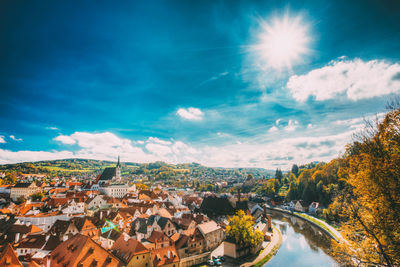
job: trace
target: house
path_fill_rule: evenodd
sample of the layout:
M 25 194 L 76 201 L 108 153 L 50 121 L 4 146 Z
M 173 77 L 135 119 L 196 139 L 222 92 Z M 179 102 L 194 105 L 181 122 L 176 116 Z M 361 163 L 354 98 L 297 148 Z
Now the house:
M 298 200 L 295 205 L 294 210 L 300 212 L 307 212 L 308 208 L 308 206 L 306 202 L 302 200 Z
M 288 206 L 289 208 L 289 210 L 293 211 L 295 208 L 297 201 L 298 200 L 293 200 L 291 201 L 290 201 Z
M 56 247 L 46 258 L 46 266 L 58 267 L 71 266 L 83 267 L 86 266 L 104 266 L 113 267 L 122 266 L 123 264 L 120 260 L 96 243 L 90 237 L 78 234 L 67 240 L 63 242 Z
M 1 252 L 0 257 L 0 266 L 20 267 L 23 267 L 12 247 L 10 244 L 7 244 L 4 250 Z
M 141 243 L 135 239 L 131 238 L 126 234 L 122 234 L 115 242 L 111 249 L 112 253 L 117 257 L 128 267 L 146 267 L 152 265 L 152 258 L 149 250 Z
M 211 221 L 197 225 L 197 227 L 202 235 L 203 235 L 206 243 L 205 249 L 207 250 L 211 250 L 215 248 L 223 241 L 224 237 L 224 233 L 223 229 L 219 226 L 217 224 L 215 221 L 211 220 Z
M 11 188 L 10 193 L 10 197 L 13 201 L 17 201 L 19 198 L 24 197 L 25 199 L 34 194 L 42 191 L 42 188 L 41 188 L 35 185 L 37 184 L 33 182 L 31 183 L 18 183 L 13 187 Z
M 113 184 L 105 185 L 101 185 L 98 190 L 104 195 L 116 198 L 123 198 L 128 192 L 128 186 L 125 184 L 120 183 L 118 184 Z
M 159 231 L 153 230 L 151 234 L 148 238 L 144 239 L 144 241 L 146 241 L 152 244 L 154 244 L 154 249 L 157 249 L 170 246 L 171 245 L 171 241 L 169 237 L 167 237 L 164 233 Z
M 137 218 L 132 224 L 131 229 L 131 235 L 136 235 L 138 240 L 145 238 L 146 239 L 151 236 L 152 231 L 156 230 L 157 231 L 162 231 L 166 236 L 171 236 L 176 232 L 176 228 L 174 224 L 170 219 L 156 215 L 152 215 L 146 219 L 147 218 Z
M 141 190 L 138 195 L 138 199 L 141 200 L 150 200 L 157 199 L 158 197 L 158 196 L 154 191 L 148 190 Z
M 68 203 L 61 207 L 62 214 L 63 213 L 69 215 L 80 214 L 84 214 L 85 210 L 84 209 L 85 205 L 84 202 L 80 202 L 76 201 L 73 199 L 71 199 Z
M 317 214 L 317 213 L 319 210 L 319 202 L 312 202 L 309 206 L 308 210 L 310 214 Z
M 179 239 L 175 242 L 175 246 L 178 252 L 179 257 L 182 259 L 189 256 L 202 254 L 205 250 L 206 244 L 204 237 L 197 227 L 196 229 L 194 229 L 193 233 L 187 235 L 185 234 L 180 235 Z
M 64 214 L 60 211 L 54 211 L 56 212 L 42 213 L 37 213 L 39 214 L 21 216 L 15 217 L 22 223 L 28 224 L 29 223 L 34 225 L 46 231 L 50 229 L 53 224 L 58 220 L 69 220 L 70 218 L 68 215 Z
M 46 244 L 35 254 L 31 256 L 31 260 L 36 262 L 37 263 L 42 264 L 46 263 L 44 261 L 46 256 L 52 252 L 61 242 L 56 236 L 50 235 L 46 235 Z
M 109 249 L 113 246 L 115 242 L 121 235 L 122 234 L 118 231 L 114 229 L 111 229 L 101 234 L 99 239 L 101 246 L 107 249 Z
M 22 239 L 26 237 L 31 234 L 36 233 L 42 232 L 42 229 L 41 229 L 34 225 L 27 223 L 29 224 L 21 224 L 17 221 L 7 229 L 7 232 L 5 232 L 5 235 L 1 236 L 5 239 L 1 241 L 3 242 L 10 243 L 14 242 L 17 243 Z
M 160 248 L 152 251 L 151 254 L 153 262 L 153 266 L 156 267 L 164 266 L 165 267 L 176 267 L 180 266 L 180 259 L 176 250 L 175 246 L 171 246 L 164 248 Z
M 75 217 L 68 221 L 62 220 L 57 220 L 54 224 L 49 231 L 49 233 L 58 237 L 59 239 L 64 241 L 73 236 L 79 233 L 83 235 L 89 236 L 96 240 L 99 238 L 99 231 L 97 227 L 89 220 L 85 217 Z
M 16 250 L 18 257 L 31 256 L 35 254 L 45 246 L 47 240 L 46 239 L 46 235 L 44 234 L 33 234 L 35 235 L 30 235 L 20 241 Z M 50 235 L 47 236 L 50 237 Z
M 190 229 L 194 229 L 196 227 L 196 223 L 193 219 L 189 218 L 173 218 L 173 222 L 174 222 L 178 230 L 179 229 L 181 231 Z
M 103 195 L 97 195 L 91 198 L 89 198 L 85 201 L 86 207 L 86 209 L 101 208 L 106 206 L 107 204 L 107 202 Z

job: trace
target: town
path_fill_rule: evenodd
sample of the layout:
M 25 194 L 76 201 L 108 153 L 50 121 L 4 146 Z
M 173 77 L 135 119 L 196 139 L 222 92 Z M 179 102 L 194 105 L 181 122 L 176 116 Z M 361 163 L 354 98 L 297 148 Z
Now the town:
M 119 157 L 115 167 L 107 167 L 93 180 L 88 182 L 53 178 L 51 182 L 44 182 L 44 174 L 23 175 L 15 184 L 1 184 L 0 244 L 2 248 L 0 259 L 0 266 L 167 266 L 222 265 L 228 257 L 235 265 L 235 259 L 255 255 L 279 235 L 272 227 L 271 219 L 264 203 L 249 201 L 257 196 L 253 193 L 232 193 L 197 192 L 189 187 L 183 188 L 165 187 L 160 183 L 150 186 L 124 182 L 126 177 L 121 177 L 121 165 Z M 234 235 L 227 233 L 227 228 L 232 227 L 230 217 L 238 216 L 251 218 L 252 231 L 256 238 L 256 243 L 244 243 L 240 240 L 235 240 Z M 255 183 L 250 175 L 243 183 L 242 187 L 251 186 Z

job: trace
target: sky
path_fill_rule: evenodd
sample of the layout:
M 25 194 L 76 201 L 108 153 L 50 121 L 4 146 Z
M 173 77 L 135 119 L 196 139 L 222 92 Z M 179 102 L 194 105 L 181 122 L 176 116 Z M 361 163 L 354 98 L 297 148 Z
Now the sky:
M 385 111 L 385 104 L 400 93 L 400 7 L 399 1 L 344 1 L 340 0 L 330 1 L 167 1 L 15 1 L 8 0 L 0 2 L 0 164 L 69 158 L 116 160 L 119 154 L 123 162 L 151 162 L 159 160 L 171 163 L 197 162 L 207 166 L 234 167 L 289 168 L 293 163 L 302 164 L 314 161 L 328 161 L 343 154 L 354 133 L 362 129 L 365 119 L 381 118 Z

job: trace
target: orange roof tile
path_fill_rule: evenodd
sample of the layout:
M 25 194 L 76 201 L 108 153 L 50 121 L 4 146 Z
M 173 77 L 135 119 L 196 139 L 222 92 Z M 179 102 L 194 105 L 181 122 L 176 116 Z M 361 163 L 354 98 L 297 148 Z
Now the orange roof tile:
M 0 255 L 0 266 L 20 267 L 24 267 L 23 266 L 18 259 L 18 258 L 15 252 L 10 244 L 7 244 L 5 249 L 4 250 Z
M 51 263 L 49 265 L 53 267 L 72 266 L 110 266 L 108 267 L 117 266 L 121 266 L 122 264 L 117 258 L 110 253 L 95 242 L 90 238 L 80 234 L 78 234 L 57 246 L 57 248 L 52 251 L 48 259 Z
M 110 250 L 118 257 L 123 261 L 126 263 L 130 262 L 133 256 L 141 254 L 148 253 L 149 251 L 142 243 L 137 240 L 133 238 L 131 238 L 127 235 L 126 234 L 122 234 L 115 242 Z
M 169 247 L 168 247 L 156 249 L 151 252 L 154 266 L 160 266 L 178 262 L 180 261 L 178 254 L 176 250 L 175 246 L 171 246 Z

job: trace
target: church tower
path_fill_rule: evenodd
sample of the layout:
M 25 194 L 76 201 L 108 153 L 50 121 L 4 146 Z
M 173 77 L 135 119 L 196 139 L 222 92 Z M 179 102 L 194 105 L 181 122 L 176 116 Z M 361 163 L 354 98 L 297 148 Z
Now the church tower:
M 115 175 L 115 180 L 119 182 L 121 181 L 121 169 L 120 158 L 118 155 L 118 161 L 116 166 Z

